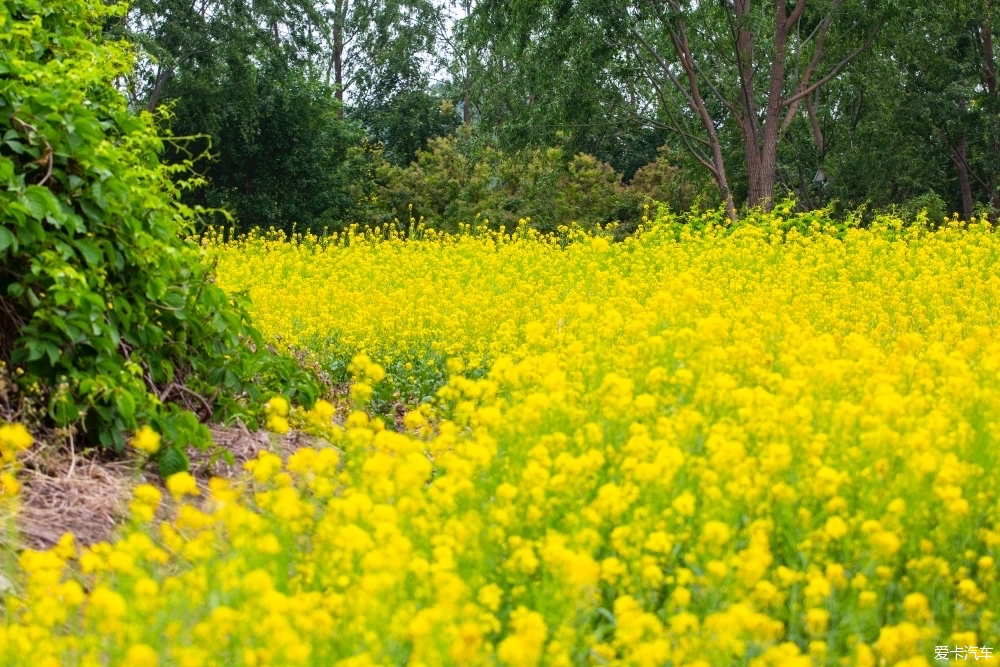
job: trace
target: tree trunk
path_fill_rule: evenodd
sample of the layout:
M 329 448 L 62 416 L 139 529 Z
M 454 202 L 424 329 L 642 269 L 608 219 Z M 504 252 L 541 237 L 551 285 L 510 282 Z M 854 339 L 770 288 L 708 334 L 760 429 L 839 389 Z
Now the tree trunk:
M 743 21 L 750 10 L 750 0 L 739 0 L 733 4 L 738 28 L 736 43 L 741 94 L 742 126 L 748 178 L 748 205 L 770 211 L 773 206 L 777 161 L 777 148 L 780 132 L 779 118 L 784 105 L 785 65 L 788 32 L 804 8 L 805 2 L 798 2 L 790 17 L 786 13 L 784 0 L 777 0 L 775 7 L 774 50 L 771 62 L 767 101 L 762 128 L 758 121 L 758 113 L 753 86 L 754 70 L 753 35 Z
M 774 194 L 777 163 L 777 150 L 780 134 L 780 117 L 785 103 L 784 92 L 786 69 L 786 53 L 788 36 L 792 27 L 797 21 L 806 4 L 805 0 L 797 2 L 790 15 L 786 13 L 784 0 L 778 0 L 776 7 L 774 42 L 774 53 L 771 65 L 771 74 L 761 155 L 760 181 L 757 186 L 759 199 L 750 205 L 762 205 L 765 210 L 770 211 L 774 204 Z M 818 40 L 814 62 L 822 55 L 822 40 L 826 31 L 822 31 Z
M 712 146 L 713 158 L 716 168 L 713 173 L 723 199 L 727 216 L 731 221 L 735 222 L 737 218 L 734 199 L 729 185 L 722 154 L 720 142 L 716 139 Z
M 343 52 L 344 48 L 343 37 L 343 25 L 339 22 L 341 18 L 338 15 L 338 22 L 334 27 L 333 64 L 334 74 L 335 98 L 342 104 L 338 110 L 338 118 L 343 119 L 344 115 L 343 106 L 344 94 L 343 71 Z
M 986 19 L 982 27 L 983 51 L 987 90 L 990 96 L 996 95 L 997 89 L 996 67 L 992 44 L 992 40 L 991 17 L 989 13 L 992 8 L 992 0 L 987 0 L 987 14 Z
M 343 54 L 342 29 L 338 26 L 334 28 L 335 38 L 335 42 L 333 58 L 334 70 L 334 80 L 337 100 L 343 101 L 343 65 L 342 58 Z
M 755 142 L 753 146 L 746 146 L 748 153 L 752 149 L 756 154 L 747 163 L 749 177 L 748 206 L 753 207 L 761 206 L 766 212 L 772 210 L 774 203 L 774 196 L 777 162 L 777 146 L 778 142 L 777 123 L 777 107 L 774 115 L 767 113 L 763 136 L 763 140 L 759 147 Z
M 770 156 L 762 155 L 752 161 L 748 160 L 749 189 L 747 203 L 749 207 L 760 207 L 767 212 L 773 208 L 773 200 L 775 181 L 775 173 L 776 161 L 772 152 Z
M 692 53 L 687 37 L 684 21 L 677 21 L 677 31 L 671 33 L 671 39 L 687 78 L 690 92 L 690 102 L 693 111 L 697 114 L 708 137 L 708 145 L 712 153 L 711 162 L 699 157 L 700 161 L 710 170 L 718 186 L 725 205 L 727 215 L 732 222 L 736 220 L 735 204 L 728 181 L 721 145 L 715 126 L 701 93 Z
M 824 76 L 816 76 L 824 54 L 824 42 L 837 9 L 845 0 L 831 0 L 823 18 L 806 41 L 813 43 L 811 56 L 800 74 L 796 71 L 795 82 L 787 81 L 787 52 L 791 30 L 798 26 L 809 0 L 773 0 L 774 20 L 773 49 L 764 49 L 767 59 L 756 57 L 754 28 L 761 25 L 751 10 L 755 0 L 728 0 L 720 3 L 727 15 L 728 30 L 717 39 L 710 39 L 718 50 L 726 40 L 735 57 L 737 94 L 728 96 L 718 88 L 728 88 L 728 81 L 717 87 L 711 75 L 702 70 L 695 60 L 687 35 L 684 18 L 692 4 L 676 0 L 648 2 L 656 11 L 670 40 L 686 79 L 683 84 L 663 56 L 646 40 L 638 27 L 630 28 L 631 36 L 651 55 L 664 73 L 663 82 L 671 82 L 686 99 L 687 105 L 704 130 L 704 137 L 694 136 L 688 123 L 671 118 L 663 127 L 677 132 L 695 158 L 713 174 L 725 201 L 728 215 L 735 220 L 735 208 L 728 182 L 717 133 L 717 123 L 699 91 L 699 79 L 704 80 L 706 86 L 739 126 L 744 147 L 748 181 L 748 205 L 770 210 L 773 206 L 777 179 L 777 152 L 783 131 L 795 115 L 801 101 L 831 80 L 875 39 L 878 30 L 873 31 L 862 45 L 835 64 Z M 765 72 L 769 72 L 767 95 L 758 99 L 754 81 Z M 820 155 L 826 150 L 814 113 L 810 113 Z M 668 105 L 654 80 L 662 105 Z M 787 84 L 793 84 L 794 93 L 786 94 Z
M 967 145 L 964 131 L 960 136 L 957 146 L 953 149 L 955 156 L 953 160 L 957 172 L 961 194 L 963 209 L 963 216 L 964 220 L 968 221 L 972 220 L 974 213 L 974 206 L 967 164 Z
M 988 169 L 987 180 L 990 190 L 988 194 L 991 206 L 996 211 L 1000 211 L 1000 185 L 997 181 L 997 171 L 993 163 L 1000 152 L 1000 131 L 995 120 L 998 110 L 996 63 L 993 50 L 992 39 L 992 10 L 993 0 L 986 0 L 986 16 L 981 29 L 986 86 L 990 102 L 987 108 L 990 113 L 991 122 L 989 124 L 990 137 L 989 141 L 991 158 Z
M 147 110 L 151 113 L 154 111 L 162 94 L 165 85 L 173 73 L 173 68 L 169 67 L 163 68 L 161 67 L 158 72 L 157 79 L 147 104 Z

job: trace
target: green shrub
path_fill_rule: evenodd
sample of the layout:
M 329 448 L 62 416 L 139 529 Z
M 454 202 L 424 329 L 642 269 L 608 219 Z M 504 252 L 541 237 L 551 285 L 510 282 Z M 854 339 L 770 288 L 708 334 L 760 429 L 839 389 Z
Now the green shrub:
M 921 195 L 906 200 L 902 205 L 898 206 L 898 214 L 907 220 L 916 219 L 918 215 L 925 214 L 927 220 L 936 225 L 941 224 L 949 215 L 948 205 L 941 196 L 934 192 L 929 191 Z
M 112 82 L 132 65 L 122 44 L 94 42 L 103 22 L 124 11 L 124 5 L 105 6 L 100 0 L 4 0 L 0 14 L 0 183 L 0 360 L 12 362 L 22 386 L 42 387 L 49 417 L 58 426 L 76 426 L 90 443 L 122 450 L 128 433 L 146 422 L 162 433 L 165 443 L 157 455 L 164 474 L 186 467 L 185 446 L 208 447 L 209 431 L 195 418 L 225 420 L 241 415 L 252 423 L 261 399 L 278 389 L 306 404 L 318 394 L 318 382 L 292 360 L 270 355 L 248 320 L 242 301 L 232 299 L 214 285 L 201 248 L 186 239 L 200 210 L 179 204 L 179 192 L 198 183 L 188 178 L 186 165 L 165 166 L 158 158 L 164 146 L 150 114 L 132 115 Z
M 521 218 L 531 218 L 531 226 L 546 232 L 574 223 L 586 228 L 618 222 L 620 231 L 631 232 L 640 221 L 644 204 L 666 204 L 673 210 L 686 210 L 696 204 L 714 206 L 711 190 L 690 180 L 664 149 L 657 160 L 641 168 L 627 186 L 611 166 L 585 154 L 568 155 L 559 147 L 507 153 L 461 130 L 457 135 L 432 139 L 409 166 L 384 165 L 377 170 L 378 191 L 374 202 L 362 213 L 360 222 L 383 225 L 397 219 L 406 222 L 411 215 L 434 227 L 454 231 L 462 223 L 474 225 L 489 220 L 489 227 L 514 229 Z
M 703 172 L 700 179 L 694 178 L 682 168 L 668 147 L 664 145 L 657 150 L 657 159 L 641 167 L 636 171 L 628 185 L 629 191 L 634 195 L 639 196 L 646 200 L 668 205 L 672 211 L 679 213 L 688 211 L 695 207 L 703 209 L 716 209 L 721 202 L 717 187 L 708 175 Z

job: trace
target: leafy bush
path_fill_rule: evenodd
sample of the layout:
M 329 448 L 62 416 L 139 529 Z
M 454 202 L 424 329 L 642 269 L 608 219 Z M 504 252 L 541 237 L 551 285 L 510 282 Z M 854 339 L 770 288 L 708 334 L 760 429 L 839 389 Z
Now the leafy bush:
M 120 44 L 93 42 L 103 21 L 124 11 L 124 5 L 106 6 L 98 0 L 4 0 L 0 17 L 0 183 L 0 324 L 0 359 L 13 363 L 23 387 L 40 386 L 46 394 L 48 416 L 56 425 L 80 427 L 88 443 L 123 449 L 127 432 L 149 422 L 166 440 L 156 456 L 165 475 L 185 467 L 184 446 L 207 447 L 211 440 L 198 418 L 224 420 L 241 414 L 250 422 L 272 387 L 310 404 L 318 393 L 318 382 L 292 360 L 269 355 L 259 334 L 250 325 L 243 301 L 231 298 L 215 285 L 197 244 L 185 240 L 201 210 L 178 203 L 179 192 L 198 184 L 187 176 L 187 165 L 168 166 L 157 159 L 164 146 L 150 114 L 132 115 L 111 82 L 130 67 L 130 57 Z
M 680 156 L 675 156 L 665 144 L 657 150 L 657 159 L 639 168 L 629 182 L 631 192 L 653 201 L 666 204 L 675 212 L 686 212 L 693 208 L 717 208 L 721 202 L 717 187 L 707 174 L 703 174 L 701 179 L 694 178 L 677 163 Z
M 949 214 L 948 205 L 941 196 L 934 192 L 930 191 L 907 200 L 898 208 L 901 216 L 906 219 L 914 219 L 921 214 L 925 214 L 927 219 L 935 224 L 939 224 L 947 218 Z
M 369 95 L 349 111 L 349 117 L 361 123 L 373 140 L 383 147 L 385 159 L 394 164 L 405 166 L 415 160 L 417 151 L 424 148 L 430 139 L 447 135 L 454 132 L 460 122 L 453 103 L 425 90 L 403 90 L 388 98 L 380 96 L 373 98 Z
M 618 221 L 624 231 L 632 231 L 641 219 L 643 205 L 652 202 L 665 203 L 674 210 L 686 210 L 698 202 L 712 206 L 714 202 L 708 189 L 699 186 L 671 162 L 669 153 L 661 151 L 658 159 L 639 170 L 629 185 L 623 184 L 621 174 L 588 154 L 567 155 L 560 147 L 507 153 L 461 130 L 457 135 L 429 140 L 427 150 L 417 151 L 415 161 L 406 168 L 386 164 L 377 170 L 378 190 L 374 203 L 361 215 L 361 221 L 376 224 L 391 223 L 395 218 L 405 222 L 412 216 L 440 229 L 456 231 L 461 223 L 475 225 L 488 220 L 490 227 L 513 229 L 521 218 L 530 218 L 532 227 L 547 232 L 575 222 L 586 229 Z

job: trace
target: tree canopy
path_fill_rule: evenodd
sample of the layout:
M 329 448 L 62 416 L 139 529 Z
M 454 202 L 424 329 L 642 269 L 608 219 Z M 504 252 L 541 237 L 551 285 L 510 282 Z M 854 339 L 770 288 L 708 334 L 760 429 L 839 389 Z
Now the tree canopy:
M 131 40 L 140 58 L 120 82 L 135 110 L 169 104 L 174 134 L 199 137 L 184 150 L 216 156 L 200 166 L 209 185 L 189 202 L 227 207 L 241 226 L 340 226 L 368 221 L 385 162 L 406 168 L 433 139 L 453 134 L 461 124 L 482 143 L 510 153 L 558 148 L 567 164 L 578 154 L 592 155 L 628 181 L 664 147 L 698 192 L 708 178 L 732 218 L 741 206 L 771 206 L 777 199 L 793 196 L 801 208 L 905 205 L 930 198 L 968 218 L 1000 207 L 996 146 L 1000 136 L 992 27 L 996 11 L 991 0 L 925 4 L 904 0 L 727 0 L 713 4 L 682 0 L 378 0 L 257 0 L 249 3 L 226 0 L 138 0 L 123 17 L 108 21 L 108 33 Z

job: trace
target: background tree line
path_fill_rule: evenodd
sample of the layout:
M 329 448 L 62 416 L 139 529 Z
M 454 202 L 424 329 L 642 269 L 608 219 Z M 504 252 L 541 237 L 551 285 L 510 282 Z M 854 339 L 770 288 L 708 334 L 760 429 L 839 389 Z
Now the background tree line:
M 634 224 L 650 199 L 678 208 L 724 205 L 731 217 L 743 206 L 765 206 L 791 194 L 801 207 L 928 207 L 935 216 L 957 210 L 964 218 L 1000 210 L 998 149 L 1000 123 L 992 26 L 997 15 L 992 0 L 922 3 L 911 0 L 721 0 L 711 3 L 676 0 L 137 0 L 127 15 L 106 25 L 108 34 L 132 41 L 138 62 L 121 84 L 136 111 L 170 104 L 176 158 L 209 155 L 198 162 L 208 185 L 185 195 L 191 202 L 230 210 L 239 227 L 328 228 L 420 218 L 446 227 L 477 220 L 509 225 L 525 215 L 543 229 L 570 222 Z

